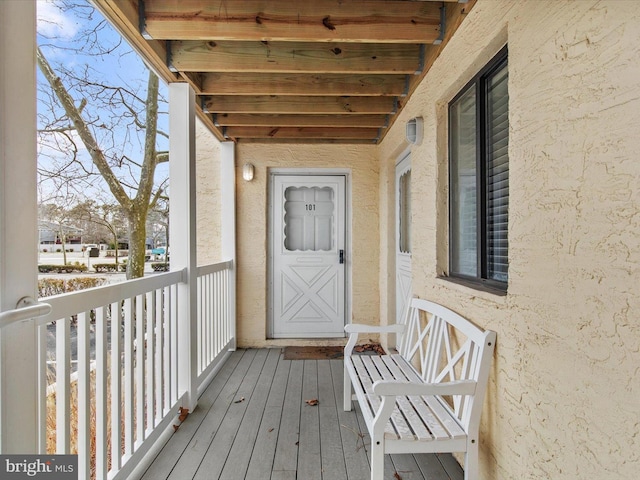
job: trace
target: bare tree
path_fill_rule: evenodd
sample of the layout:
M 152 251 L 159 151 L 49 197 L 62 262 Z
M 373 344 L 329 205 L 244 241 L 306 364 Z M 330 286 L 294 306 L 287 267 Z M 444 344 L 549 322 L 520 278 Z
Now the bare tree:
M 40 174 L 53 181 L 58 190 L 88 190 L 96 188 L 96 178 L 101 178 L 126 217 L 128 225 L 129 247 L 129 261 L 127 265 L 127 278 L 143 277 L 146 245 L 146 223 L 148 212 L 155 206 L 166 187 L 166 181 L 156 185 L 155 178 L 156 166 L 168 160 L 168 153 L 157 150 L 158 137 L 167 135 L 158 129 L 161 101 L 158 77 L 149 70 L 145 87 L 133 87 L 110 77 L 108 82 L 96 75 L 90 62 L 80 67 L 71 68 L 60 62 L 55 69 L 39 46 L 36 53 L 38 65 L 50 89 L 40 89 L 40 103 L 48 105 L 40 114 L 41 155 L 45 152 L 50 153 L 50 161 L 43 164 Z M 85 43 L 77 47 L 84 53 L 96 56 L 133 55 L 129 49 L 124 53 L 114 53 L 116 48 L 101 43 L 99 33 L 104 27 L 103 20 L 96 24 L 94 18 L 90 31 L 78 32 Z M 95 11 L 86 5 L 79 6 L 62 2 L 64 8 L 81 8 L 84 15 L 96 16 Z
M 76 229 L 70 226 L 72 219 L 72 215 L 69 209 L 58 203 L 48 203 L 39 205 L 39 217 L 49 222 L 52 227 L 56 229 L 56 234 L 58 241 L 59 239 L 63 257 L 63 264 L 67 265 L 67 240 L 69 232 Z
M 78 222 L 91 224 L 99 228 L 99 234 L 110 238 L 110 243 L 114 244 L 115 254 L 115 264 L 119 262 L 118 253 L 119 239 L 121 238 L 124 224 L 122 208 L 118 205 L 97 202 L 93 200 L 88 200 L 74 206 L 71 210 L 70 215 Z M 90 230 L 85 227 L 85 231 Z

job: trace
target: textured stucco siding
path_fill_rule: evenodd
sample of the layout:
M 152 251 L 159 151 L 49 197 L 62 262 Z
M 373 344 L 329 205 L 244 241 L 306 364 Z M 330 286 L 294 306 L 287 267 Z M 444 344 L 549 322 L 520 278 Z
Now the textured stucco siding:
M 196 184 L 197 196 L 196 203 L 197 229 L 196 233 L 198 265 L 204 265 L 216 262 L 221 260 L 221 219 L 220 186 L 220 143 L 198 118 L 196 124 Z
M 416 294 L 436 300 L 499 334 L 481 430 L 480 453 L 481 479 L 636 479 L 640 470 L 640 222 L 640 15 L 636 1 L 517 1 L 479 0 L 433 67 L 379 149 L 381 180 L 381 211 L 391 202 L 393 164 L 403 143 L 405 120 L 422 115 L 425 121 L 424 142 L 412 148 L 413 176 L 413 225 L 413 283 Z M 505 43 L 509 49 L 510 149 L 509 283 L 506 297 L 483 292 L 436 278 L 447 271 L 447 103 Z M 381 259 L 381 312 L 387 312 L 393 293 L 384 267 L 393 261 Z M 381 232 L 387 232 L 389 215 L 381 215 Z
M 238 283 L 238 344 L 242 347 L 272 346 L 288 344 L 323 343 L 343 343 L 338 341 L 267 340 L 268 288 L 269 279 L 268 258 L 268 197 L 269 169 L 278 168 L 350 169 L 351 195 L 350 214 L 351 248 L 347 247 L 347 261 L 351 261 L 351 270 L 352 320 L 363 323 L 377 323 L 379 310 L 378 277 L 379 247 L 378 200 L 379 171 L 374 146 L 246 144 L 238 144 L 237 149 L 236 168 L 237 187 Z M 255 179 L 249 183 L 242 180 L 242 167 L 246 162 L 255 165 Z

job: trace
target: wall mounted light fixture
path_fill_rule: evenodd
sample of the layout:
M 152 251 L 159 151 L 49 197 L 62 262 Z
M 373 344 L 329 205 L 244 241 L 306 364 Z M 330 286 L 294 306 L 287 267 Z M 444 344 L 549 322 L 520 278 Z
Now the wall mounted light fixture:
M 243 167 L 243 173 L 242 173 L 244 181 L 249 181 L 253 180 L 254 176 L 254 165 L 250 163 L 246 163 Z
M 423 117 L 417 117 L 411 119 L 407 121 L 406 128 L 406 138 L 409 143 L 417 145 L 421 143 L 423 136 Z

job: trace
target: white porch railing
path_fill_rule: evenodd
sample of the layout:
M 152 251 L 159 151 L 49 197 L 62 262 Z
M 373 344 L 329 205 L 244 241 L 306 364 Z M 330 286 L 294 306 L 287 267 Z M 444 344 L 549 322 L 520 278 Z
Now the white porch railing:
M 198 312 L 197 316 L 198 334 L 197 370 L 198 378 L 198 397 L 208 385 L 218 365 L 225 358 L 220 354 L 235 348 L 234 300 L 232 275 L 233 261 L 228 261 L 200 267 L 197 270 L 197 284 Z
M 186 279 L 186 269 L 43 299 L 51 306 L 51 313 L 37 319 L 40 343 L 39 420 L 39 446 L 41 453 L 78 453 L 79 478 L 114 479 L 126 478 L 163 433 L 175 420 L 186 392 L 179 391 L 179 336 L 189 334 L 178 330 L 178 285 Z M 228 351 L 235 344 L 234 305 L 232 274 L 233 262 L 229 261 L 198 268 L 197 369 L 199 391 L 204 390 Z

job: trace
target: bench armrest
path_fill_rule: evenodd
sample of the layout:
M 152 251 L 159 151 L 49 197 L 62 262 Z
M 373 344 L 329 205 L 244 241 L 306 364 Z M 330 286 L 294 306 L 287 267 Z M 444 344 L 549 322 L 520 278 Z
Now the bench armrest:
M 469 380 L 463 380 L 439 383 L 417 383 L 389 380 L 378 380 L 373 384 L 372 389 L 373 393 L 379 395 L 399 396 L 422 395 L 472 395 L 475 393 L 477 382 Z
M 404 324 L 396 324 L 384 326 L 375 326 L 359 324 L 349 324 L 345 326 L 345 332 L 349 334 L 349 339 L 345 347 L 344 354 L 345 358 L 351 356 L 359 335 L 361 333 L 403 333 L 405 326 Z
M 384 326 L 375 326 L 360 324 L 349 324 L 344 327 L 346 333 L 402 333 L 404 329 L 404 324 L 396 324 Z

